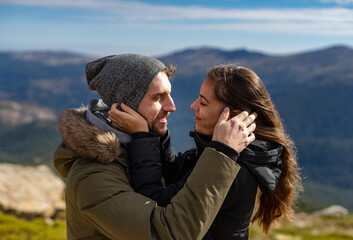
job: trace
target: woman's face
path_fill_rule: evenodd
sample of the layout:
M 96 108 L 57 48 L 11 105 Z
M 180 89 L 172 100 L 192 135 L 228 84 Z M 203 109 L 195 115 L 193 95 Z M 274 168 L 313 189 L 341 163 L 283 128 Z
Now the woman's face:
M 199 97 L 191 104 L 190 108 L 196 112 L 194 118 L 196 123 L 195 128 L 196 131 L 202 134 L 209 135 L 213 135 L 214 128 L 218 120 L 221 113 L 225 107 L 225 105 L 217 100 L 214 93 L 214 88 L 211 82 L 206 78 L 203 83 L 201 87 Z

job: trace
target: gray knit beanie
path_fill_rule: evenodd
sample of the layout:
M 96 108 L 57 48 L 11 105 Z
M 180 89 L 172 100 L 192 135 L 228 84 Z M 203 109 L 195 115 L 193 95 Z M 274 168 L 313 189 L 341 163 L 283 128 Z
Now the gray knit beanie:
M 110 107 L 114 103 L 124 103 L 136 111 L 141 101 L 148 89 L 151 83 L 158 73 L 167 68 L 164 64 L 155 58 L 134 54 L 123 54 L 119 55 L 114 55 L 101 58 L 86 64 L 86 77 L 89 89 L 92 90 L 97 90 L 103 101 L 106 104 Z

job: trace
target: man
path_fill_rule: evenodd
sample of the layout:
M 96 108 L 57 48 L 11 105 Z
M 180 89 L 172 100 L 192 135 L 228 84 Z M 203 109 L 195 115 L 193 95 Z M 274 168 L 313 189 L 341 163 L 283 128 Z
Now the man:
M 239 169 L 237 162 L 229 157 L 224 149 L 233 148 L 239 152 L 254 140 L 254 116 L 243 113 L 228 121 L 229 111 L 225 111 L 221 116 L 215 131 L 214 148 L 206 148 L 184 186 L 167 207 L 158 207 L 154 201 L 134 192 L 129 183 L 129 165 L 126 147 L 132 140 L 131 136 L 111 127 L 110 121 L 107 117 L 107 113 L 113 103 L 125 103 L 147 120 L 149 129 L 159 137 L 167 132 L 167 116 L 176 109 L 170 95 L 171 89 L 169 78 L 173 73 L 173 69 L 165 67 L 163 63 L 153 58 L 132 54 L 123 54 L 99 59 L 86 65 L 86 77 L 90 90 L 97 90 L 102 99 L 91 101 L 87 108 L 65 110 L 59 118 L 59 128 L 63 136 L 64 141 L 55 152 L 54 165 L 61 175 L 67 179 L 66 194 L 67 233 L 68 239 L 186 239 L 194 240 L 202 238 L 212 223 Z

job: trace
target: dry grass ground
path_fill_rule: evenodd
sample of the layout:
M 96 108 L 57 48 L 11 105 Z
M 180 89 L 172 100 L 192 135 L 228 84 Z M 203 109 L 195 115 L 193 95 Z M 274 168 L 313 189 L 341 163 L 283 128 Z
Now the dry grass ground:
M 263 234 L 260 228 L 256 225 L 252 225 L 250 231 L 250 240 L 344 240 L 353 239 L 353 214 L 341 216 L 321 217 L 303 213 L 300 213 L 295 215 L 295 220 L 291 222 L 284 220 L 280 221 L 268 235 Z M 0 212 L 0 240 L 62 240 L 66 239 L 66 228 L 64 220 L 54 221 L 51 225 L 41 219 L 37 219 L 33 221 L 26 221 L 13 216 L 4 214 Z
M 285 220 L 281 220 L 267 236 L 261 232 L 261 230 L 258 226 L 254 225 L 251 227 L 250 236 L 250 240 L 315 240 L 341 240 L 353 239 L 353 214 L 346 215 L 342 216 L 316 216 L 309 214 L 303 213 L 299 213 L 295 215 L 295 220 L 292 222 Z

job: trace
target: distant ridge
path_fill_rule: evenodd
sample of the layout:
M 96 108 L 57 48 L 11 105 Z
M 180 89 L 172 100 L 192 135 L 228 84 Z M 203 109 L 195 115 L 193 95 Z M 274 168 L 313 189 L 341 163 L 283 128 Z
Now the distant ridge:
M 220 58 L 225 59 L 233 60 L 234 59 L 240 58 L 259 57 L 265 57 L 269 55 L 267 55 L 262 53 L 250 51 L 244 49 L 230 50 L 230 51 L 207 47 L 201 47 L 203 48 L 198 48 L 188 49 L 182 50 L 163 57 L 165 58 L 176 59 L 187 56 L 189 59 L 189 57 L 196 58 L 206 56 L 211 56 Z
M 56 51 L 52 50 L 32 51 L 29 50 L 27 51 L 5 52 L 1 53 L 2 57 L 6 57 L 15 61 L 21 61 L 36 62 L 41 63 L 47 65 L 56 66 L 61 65 L 76 64 L 85 63 L 95 58 L 95 57 L 77 53 L 66 51 Z
M 167 56 L 163 56 L 159 58 L 164 63 L 176 65 L 179 73 L 179 70 L 183 74 L 190 76 L 194 76 L 201 72 L 205 72 L 210 66 L 214 65 L 243 62 L 244 61 L 251 61 L 256 59 L 260 59 L 268 57 L 267 55 L 260 53 L 256 52 L 252 52 L 242 49 L 230 51 L 221 50 L 213 48 L 208 48 L 205 47 L 201 48 L 188 49 L 173 53 Z
M 167 56 L 160 57 L 160 60 L 166 63 L 176 65 L 178 69 L 178 73 L 192 77 L 196 75 L 200 72 L 206 73 L 206 69 L 214 65 L 232 63 L 244 66 L 252 69 L 258 73 L 260 77 L 264 80 L 266 84 L 286 84 L 321 83 L 326 84 L 330 82 L 341 82 L 350 83 L 351 66 L 353 65 L 353 49 L 345 46 L 333 46 L 333 47 L 301 53 L 290 55 L 277 56 L 244 50 L 244 49 L 228 51 L 210 48 L 196 48 L 180 51 Z

